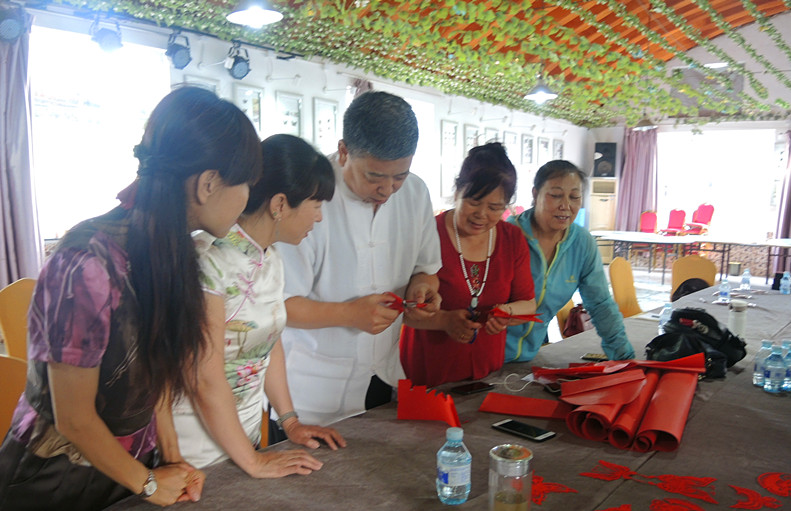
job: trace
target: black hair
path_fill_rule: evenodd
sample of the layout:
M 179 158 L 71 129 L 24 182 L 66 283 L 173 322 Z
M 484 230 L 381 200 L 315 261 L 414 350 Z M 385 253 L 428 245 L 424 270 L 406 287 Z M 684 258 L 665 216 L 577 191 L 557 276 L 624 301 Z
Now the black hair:
M 539 168 L 534 179 L 533 185 L 536 191 L 540 190 L 547 180 L 568 175 L 576 175 L 580 179 L 583 192 L 587 187 L 588 179 L 587 175 L 571 162 L 564 160 L 553 160 L 546 163 Z
M 296 208 L 306 199 L 322 201 L 330 200 L 333 196 L 335 183 L 334 172 L 328 159 L 313 148 L 309 143 L 298 137 L 285 134 L 278 134 L 269 137 L 260 143 L 263 160 L 263 176 L 251 189 L 247 205 L 244 214 L 252 214 L 268 203 L 274 195 L 281 193 L 285 194 L 289 207 Z
M 344 114 L 343 125 L 343 141 L 350 155 L 354 157 L 362 157 L 369 156 L 380 160 L 391 161 L 413 156 L 416 150 L 419 131 L 416 117 L 410 105 L 401 97 L 381 91 L 372 91 L 360 95 L 353 101 Z
M 508 157 L 504 146 L 498 142 L 492 142 L 484 145 L 472 148 L 463 162 L 459 173 L 454 182 L 457 192 L 461 192 L 463 198 L 481 199 L 499 187 L 502 187 L 506 204 L 510 203 L 515 193 L 517 176 L 516 169 Z
M 251 122 L 240 109 L 205 89 L 194 87 L 182 87 L 171 92 L 156 106 L 147 122 L 141 143 L 135 147 L 135 156 L 139 159 L 138 184 L 131 216 L 127 249 L 131 271 L 131 280 L 139 305 L 138 355 L 143 364 L 148 387 L 152 393 L 158 393 L 168 386 L 175 397 L 192 388 L 197 370 L 197 361 L 203 348 L 206 323 L 203 294 L 199 281 L 199 265 L 188 225 L 186 184 L 189 178 L 208 170 L 216 170 L 228 186 L 255 182 L 261 173 L 261 155 L 258 136 Z

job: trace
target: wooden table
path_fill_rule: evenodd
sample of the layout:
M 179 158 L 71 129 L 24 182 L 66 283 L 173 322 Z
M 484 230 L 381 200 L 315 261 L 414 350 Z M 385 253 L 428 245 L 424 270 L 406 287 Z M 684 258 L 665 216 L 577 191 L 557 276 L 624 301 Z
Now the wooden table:
M 752 361 L 762 338 L 778 339 L 791 336 L 791 298 L 771 291 L 764 295 L 756 294 L 748 300 L 758 306 L 749 309 L 746 324 L 747 357 L 730 369 L 725 379 L 699 382 L 679 450 L 667 453 L 627 451 L 573 436 L 563 421 L 513 417 L 558 432 L 557 437 L 543 443 L 532 443 L 491 429 L 491 424 L 508 416 L 477 411 L 485 395 L 453 396 L 465 431 L 464 441 L 473 455 L 472 488 L 469 500 L 457 509 L 487 510 L 488 451 L 495 445 L 512 442 L 522 443 L 533 450 L 535 474 L 545 483 L 563 485 L 543 494 L 543 502 L 533 510 L 603 510 L 629 504 L 633 510 L 648 510 L 654 500 L 683 499 L 704 510 L 729 509 L 742 499 L 729 485 L 756 491 L 760 496 L 777 498 L 785 509 L 791 509 L 791 497 L 774 496 L 761 487 L 755 479 L 762 473 L 791 472 L 791 396 L 774 396 L 751 385 Z M 322 447 L 314 453 L 326 465 L 312 475 L 270 480 L 252 480 L 230 461 L 206 469 L 208 478 L 201 502 L 177 505 L 179 509 L 203 510 L 260 509 L 283 510 L 448 510 L 435 496 L 435 452 L 443 445 L 446 423 L 397 420 L 395 404 L 390 404 L 335 424 L 348 441 L 348 448 L 334 452 Z M 509 364 L 485 380 L 498 384 L 497 392 L 510 393 L 501 385 L 508 374 L 527 375 L 532 365 L 561 368 L 578 361 L 583 352 L 601 352 L 596 332 L 589 331 L 542 348 L 533 363 Z M 678 495 L 648 483 L 657 481 L 653 476 L 670 475 L 716 479 L 704 486 L 703 493 L 712 493 L 717 504 Z M 657 320 L 648 316 L 625 319 L 626 331 L 641 359 L 645 345 L 656 335 Z M 727 307 L 711 304 L 715 287 L 682 298 L 673 305 L 703 307 L 722 322 L 727 322 Z M 642 477 L 605 481 L 580 475 L 598 468 L 600 460 L 636 471 Z M 131 497 L 111 509 L 156 509 L 152 505 Z M 554 399 L 533 383 L 515 394 Z M 268 449 L 277 450 L 295 448 L 285 441 Z

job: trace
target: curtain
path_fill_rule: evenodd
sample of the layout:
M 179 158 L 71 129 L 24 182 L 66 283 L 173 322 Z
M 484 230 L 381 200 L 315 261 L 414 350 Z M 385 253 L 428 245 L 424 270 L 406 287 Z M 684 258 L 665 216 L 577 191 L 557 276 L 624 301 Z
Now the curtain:
M 775 238 L 791 238 L 791 131 L 786 131 L 786 169 L 778 214 L 778 220 L 775 234 Z M 781 257 L 774 257 L 774 272 L 779 272 L 784 270 Z M 777 253 L 781 249 L 772 249 Z
M 655 210 L 657 201 L 656 169 L 657 165 L 657 130 L 637 131 L 629 129 L 624 134 L 624 161 L 618 191 L 616 214 L 616 230 L 627 231 L 638 231 L 641 212 L 648 210 Z
M 42 246 L 39 234 L 31 169 L 32 154 L 31 139 L 31 102 L 28 72 L 29 38 L 32 16 L 20 9 L 26 25 L 26 31 L 15 42 L 0 42 L 0 109 L 2 113 L 0 120 L 0 235 L 0 288 L 22 277 L 37 277 L 41 262 Z

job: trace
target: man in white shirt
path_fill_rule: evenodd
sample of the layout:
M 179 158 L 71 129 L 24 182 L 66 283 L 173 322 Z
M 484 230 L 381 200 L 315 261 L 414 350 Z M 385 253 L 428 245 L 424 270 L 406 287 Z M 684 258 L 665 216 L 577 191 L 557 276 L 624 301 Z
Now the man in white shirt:
M 436 273 L 441 266 L 440 246 L 428 190 L 422 180 L 409 172 L 418 137 L 417 121 L 411 107 L 401 98 L 385 92 L 367 92 L 354 100 L 344 115 L 343 138 L 338 142 L 338 153 L 330 157 L 335 169 L 336 189 L 333 199 L 324 205 L 323 219 L 299 246 L 279 246 L 285 266 L 288 325 L 282 336 L 289 384 L 296 411 L 305 422 L 326 425 L 390 401 L 393 387 L 405 376 L 400 364 L 398 344 L 403 314 L 393 308 L 393 298 L 387 292 L 428 305 L 423 308 L 407 308 L 405 314 L 419 318 L 434 314 L 440 306 Z

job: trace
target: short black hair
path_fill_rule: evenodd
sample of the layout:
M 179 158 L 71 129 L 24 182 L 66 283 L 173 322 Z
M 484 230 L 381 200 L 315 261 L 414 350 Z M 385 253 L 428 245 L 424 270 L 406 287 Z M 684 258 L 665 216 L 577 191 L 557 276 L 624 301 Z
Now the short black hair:
M 263 160 L 263 173 L 261 179 L 252 187 L 244 213 L 249 214 L 256 212 L 270 201 L 273 196 L 279 193 L 285 194 L 289 206 L 296 209 L 306 198 L 321 201 L 329 200 L 333 197 L 335 182 L 334 173 L 330 161 L 302 138 L 286 134 L 277 134 L 269 137 L 260 143 Z
M 587 175 L 571 162 L 564 160 L 552 160 L 540 167 L 536 174 L 533 184 L 536 190 L 540 190 L 547 180 L 574 174 L 578 176 L 581 182 L 583 191 L 587 188 L 588 179 Z
M 477 200 L 481 199 L 499 187 L 502 187 L 506 203 L 510 203 L 515 193 L 517 176 L 516 169 L 508 157 L 504 146 L 498 142 L 492 142 L 484 145 L 472 148 L 463 162 L 459 173 L 455 180 L 455 187 L 457 191 L 462 193 L 463 198 L 469 197 Z
M 350 155 L 354 157 L 369 156 L 380 160 L 391 161 L 413 156 L 416 150 L 419 132 L 416 117 L 410 105 L 401 97 L 383 91 L 371 91 L 358 96 L 345 111 L 343 122 L 343 141 Z

